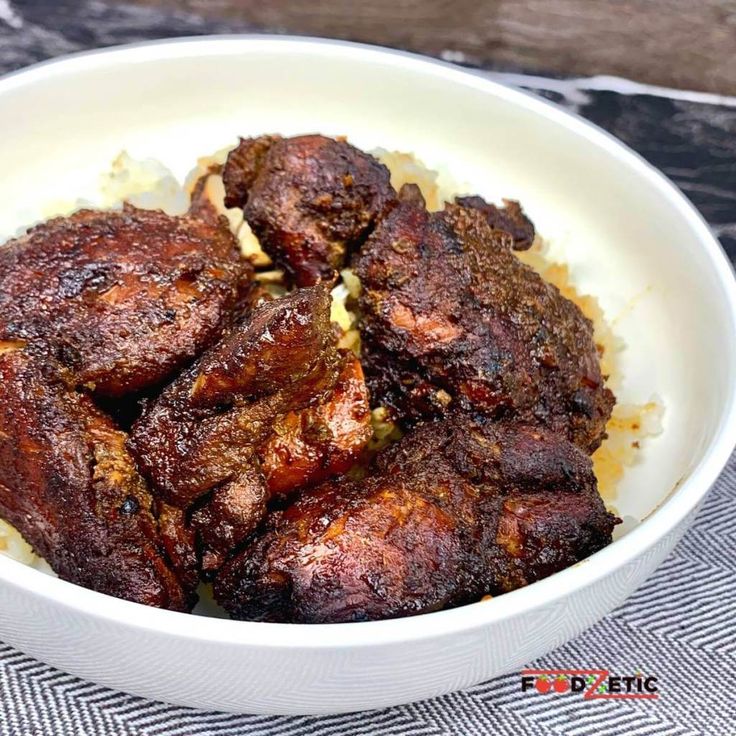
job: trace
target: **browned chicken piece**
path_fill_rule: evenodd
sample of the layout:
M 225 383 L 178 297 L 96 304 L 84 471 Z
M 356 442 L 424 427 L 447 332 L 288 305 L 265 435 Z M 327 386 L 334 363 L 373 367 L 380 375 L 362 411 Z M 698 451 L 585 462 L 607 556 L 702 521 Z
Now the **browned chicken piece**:
M 198 551 L 196 535 L 190 524 L 185 510 L 170 505 L 154 497 L 153 512 L 157 520 L 165 553 L 186 591 L 195 591 L 199 583 L 200 556 Z
M 345 472 L 354 465 L 372 435 L 368 397 L 359 361 L 350 353 L 342 357 L 335 385 L 329 390 L 319 389 L 313 400 L 317 404 L 298 410 L 287 411 L 274 417 L 265 440 L 255 447 L 243 447 L 243 466 L 238 481 L 218 488 L 201 502 L 193 505 L 191 526 L 203 551 L 201 567 L 205 577 L 210 577 L 228 556 L 232 555 L 262 520 L 271 501 L 286 499 L 298 491 Z M 304 399 L 293 395 L 284 404 L 304 404 Z M 246 453 L 255 452 L 254 456 L 246 461 Z
M 0 248 L 0 339 L 40 340 L 51 344 L 58 359 L 75 374 L 77 381 L 105 397 L 118 397 L 158 385 L 187 364 L 220 335 L 227 324 L 243 290 L 248 288 L 253 269 L 240 257 L 237 244 L 224 222 L 205 222 L 192 217 L 171 217 L 159 211 L 145 211 L 127 205 L 123 211 L 80 211 L 68 217 L 56 218 L 30 229 L 27 234 Z
M 526 250 L 531 247 L 535 237 L 535 228 L 533 223 L 526 215 L 518 202 L 514 200 L 504 200 L 504 206 L 500 207 L 489 203 L 477 195 L 454 198 L 457 205 L 470 209 L 476 209 L 481 212 L 492 229 L 507 233 L 512 237 L 514 250 Z
M 199 360 L 170 384 L 157 399 L 149 404 L 131 432 L 130 445 L 143 471 L 166 502 L 186 509 L 205 494 L 237 477 L 245 464 L 255 457 L 255 451 L 270 435 L 274 420 L 286 411 L 305 407 L 313 401 L 316 393 L 331 389 L 336 381 L 339 358 L 329 318 L 329 294 L 325 289 L 316 287 L 299 291 L 280 299 L 263 303 L 227 336 L 203 354 Z
M 171 384 L 147 409 L 132 429 L 130 445 L 142 471 L 165 502 L 187 511 L 203 552 L 203 571 L 214 570 L 250 534 L 265 514 L 267 501 L 275 494 L 285 495 L 299 486 L 345 469 L 370 438 L 370 419 L 366 391 L 357 362 L 338 351 L 329 316 L 330 296 L 324 286 L 300 290 L 280 299 L 262 302 L 247 319 Z
M 66 371 L 36 349 L 19 340 L 0 342 L 0 516 L 12 523 L 61 578 L 97 591 L 143 604 L 181 611 L 189 610 L 194 602 L 194 570 L 181 560 L 180 569 L 167 558 L 165 545 L 152 511 L 153 501 L 125 446 L 125 436 L 88 398 L 74 390 Z
M 261 468 L 271 496 L 287 496 L 295 489 L 306 487 L 346 472 L 354 465 L 372 435 L 369 401 L 361 364 L 354 355 L 348 354 L 343 358 L 342 367 L 335 386 L 317 405 L 298 411 L 289 412 L 276 419 L 271 437 L 260 447 L 259 454 Z
M 244 459 L 238 476 L 212 491 L 185 513 L 190 519 L 188 527 L 194 536 L 200 560 L 199 564 L 200 574 L 203 580 L 210 580 L 228 558 L 238 550 L 266 515 L 268 498 L 268 492 L 257 464 Z
M 304 135 L 291 138 L 264 136 L 253 139 L 243 139 L 229 155 L 223 173 L 227 207 L 243 207 L 245 217 L 264 250 L 297 286 L 309 286 L 321 281 L 334 281 L 348 254 L 363 242 L 385 210 L 395 202 L 396 194 L 390 184 L 389 170 L 371 156 L 342 141 L 316 135 Z
M 512 415 L 541 424 L 565 435 L 586 451 L 596 450 L 605 435 L 605 426 L 615 400 L 604 384 L 591 324 L 578 307 L 512 254 L 507 233 L 490 228 L 482 211 L 447 204 L 444 211 L 430 214 L 413 199 L 399 203 L 384 219 L 356 257 L 356 271 L 362 283 L 361 312 L 362 360 L 373 402 L 385 406 L 407 424 L 457 411 L 493 418 Z
M 224 567 L 215 582 L 215 597 L 234 618 L 298 623 L 331 623 L 379 619 L 418 614 L 478 601 L 484 594 L 499 594 L 523 586 L 571 565 L 607 545 L 617 519 L 607 512 L 597 492 L 590 458 L 558 434 L 537 427 L 500 423 L 481 426 L 463 418 L 420 426 L 381 455 L 372 473 L 364 481 L 333 480 L 301 495 L 289 508 L 271 513 L 264 531 Z
M 267 301 L 254 309 L 247 318 L 222 340 L 204 353 L 194 369 L 194 380 L 188 392 L 188 401 L 195 407 L 213 407 L 234 403 L 236 398 L 255 399 L 277 393 L 294 401 L 311 402 L 315 394 L 310 391 L 314 382 L 319 386 L 328 376 L 331 386 L 336 374 L 338 357 L 335 337 L 330 320 L 330 294 L 325 288 L 317 287 L 303 293 L 294 293 L 281 299 Z

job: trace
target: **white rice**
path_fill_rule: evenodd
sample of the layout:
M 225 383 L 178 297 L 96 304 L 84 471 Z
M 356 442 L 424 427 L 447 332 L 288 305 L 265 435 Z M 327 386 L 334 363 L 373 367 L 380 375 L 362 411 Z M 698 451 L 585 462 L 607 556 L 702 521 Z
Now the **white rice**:
M 0 519 L 0 553 L 8 556 L 27 565 L 33 565 L 37 557 L 30 545 L 26 542 L 18 531 L 6 521 Z

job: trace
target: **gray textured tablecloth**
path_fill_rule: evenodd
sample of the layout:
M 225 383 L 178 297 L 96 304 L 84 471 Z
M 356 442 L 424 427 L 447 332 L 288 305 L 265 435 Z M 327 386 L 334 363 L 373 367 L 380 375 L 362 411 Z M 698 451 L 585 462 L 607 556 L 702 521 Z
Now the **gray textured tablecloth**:
M 133 698 L 71 677 L 0 644 L 0 736 L 341 736 L 345 734 L 408 736 L 451 734 L 486 734 L 560 736 L 686 736 L 691 735 L 736 736 L 736 457 L 709 496 L 693 526 L 664 565 L 629 601 L 579 638 L 530 666 L 544 668 L 607 668 L 623 676 L 637 670 L 657 676 L 661 695 L 656 701 L 618 700 L 585 701 L 578 697 L 521 693 L 519 672 L 430 701 L 375 712 L 327 717 L 295 717 L 239 716 L 198 712 Z M 502 80 L 531 88 L 595 121 L 626 141 L 673 178 L 705 214 L 733 258 L 736 254 L 736 99 L 720 101 L 613 82 L 607 89 L 600 79 L 564 81 L 505 76 Z M 0 0 L 0 73 L 54 55 L 83 48 L 161 36 L 244 29 L 209 26 L 195 16 L 121 5 L 112 10 L 93 0 Z

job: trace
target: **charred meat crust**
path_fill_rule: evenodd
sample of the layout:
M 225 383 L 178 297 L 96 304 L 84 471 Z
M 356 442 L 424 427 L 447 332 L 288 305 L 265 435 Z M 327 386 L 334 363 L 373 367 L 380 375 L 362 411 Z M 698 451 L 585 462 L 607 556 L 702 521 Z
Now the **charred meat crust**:
M 75 392 L 67 372 L 42 353 L 16 343 L 16 348 L 0 351 L 0 515 L 14 525 L 61 578 L 103 593 L 148 605 L 182 611 L 190 610 L 194 600 L 194 579 L 169 560 L 153 509 L 152 498 L 125 447 L 125 436 L 86 396 Z
M 245 540 L 263 518 L 269 500 L 345 470 L 370 438 L 370 415 L 363 375 L 356 360 L 337 350 L 335 335 L 329 319 L 330 297 L 326 287 L 304 288 L 278 300 L 262 302 L 246 320 L 206 353 L 166 389 L 158 399 L 150 403 L 131 431 L 130 449 L 158 496 L 168 504 L 185 510 L 201 549 L 203 570 L 210 574 Z
M 507 233 L 491 229 L 481 211 L 448 204 L 441 213 L 429 213 L 412 201 L 404 200 L 387 215 L 355 258 L 355 268 L 363 286 L 360 299 L 361 314 L 362 360 L 373 403 L 389 407 L 397 418 L 409 424 L 459 411 L 492 418 L 516 416 L 560 432 L 591 453 L 601 443 L 615 398 L 604 385 L 591 324 L 578 307 L 512 254 Z
M 227 207 L 243 207 L 244 216 L 263 248 L 279 267 L 284 268 L 288 279 L 297 286 L 308 286 L 322 281 L 333 282 L 348 254 L 362 243 L 385 211 L 395 202 L 396 194 L 390 184 L 389 170 L 371 156 L 342 141 L 314 134 L 289 138 L 269 136 L 242 140 L 229 155 L 223 171 Z
M 329 294 L 324 288 L 298 290 L 290 296 L 260 305 L 250 319 L 235 329 L 167 387 L 157 399 L 149 404 L 131 431 L 130 447 L 144 473 L 167 503 L 187 508 L 201 496 L 237 476 L 255 455 L 255 450 L 270 434 L 272 423 L 284 410 L 303 407 L 313 402 L 319 390 L 333 387 L 337 373 L 338 355 L 329 320 Z
M 243 291 L 249 289 L 252 267 L 240 257 L 236 241 L 223 221 L 205 222 L 193 217 L 171 217 L 159 211 L 140 210 L 127 205 L 121 212 L 82 210 L 70 216 L 56 218 L 31 228 L 27 234 L 0 247 L 0 338 L 34 340 L 52 345 L 57 359 L 73 372 L 77 383 L 95 391 L 99 396 L 118 397 L 157 386 L 190 362 L 223 332 Z
M 362 481 L 334 480 L 301 495 L 291 506 L 270 516 L 265 530 L 222 570 L 215 583 L 215 598 L 236 618 L 307 623 L 349 622 L 418 614 L 471 602 L 486 594 L 497 594 L 521 587 L 578 561 L 609 543 L 616 518 L 607 513 L 598 494 L 589 458 L 573 445 L 550 431 L 535 427 L 504 423 L 482 425 L 460 417 L 418 427 L 380 457 L 373 471 Z
M 466 209 L 475 209 L 482 213 L 489 226 L 494 230 L 504 232 L 511 236 L 513 250 L 526 250 L 531 247 L 535 237 L 535 228 L 533 223 L 526 215 L 517 201 L 505 199 L 502 208 L 487 202 L 482 198 L 475 195 L 455 198 L 455 203 Z

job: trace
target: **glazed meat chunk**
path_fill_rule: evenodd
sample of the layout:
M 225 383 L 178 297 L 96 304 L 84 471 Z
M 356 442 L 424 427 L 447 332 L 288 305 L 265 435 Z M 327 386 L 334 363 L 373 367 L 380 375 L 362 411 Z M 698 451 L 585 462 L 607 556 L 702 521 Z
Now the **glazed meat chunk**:
M 535 236 L 535 228 L 532 222 L 526 215 L 517 201 L 513 200 L 504 200 L 504 205 L 500 207 L 487 202 L 478 195 L 455 198 L 455 203 L 467 209 L 476 209 L 482 213 L 486 221 L 492 229 L 509 234 L 512 238 L 514 250 L 525 250 L 532 246 Z
M 227 207 L 243 207 L 245 218 L 265 250 L 296 286 L 307 286 L 322 281 L 333 281 L 347 254 L 361 243 L 371 231 L 382 214 L 395 200 L 396 195 L 389 182 L 389 171 L 371 156 L 342 141 L 316 135 L 306 135 L 290 138 L 267 136 L 244 140 L 229 154 L 223 173 Z
M 150 403 L 132 430 L 130 444 L 141 467 L 166 502 L 187 509 L 204 494 L 237 476 L 244 464 L 255 456 L 256 448 L 270 436 L 274 421 L 288 410 L 304 408 L 312 402 L 316 394 L 333 389 L 337 376 L 339 357 L 329 319 L 329 295 L 325 289 L 313 288 L 262 304 L 227 336 L 203 354 L 196 363 L 171 383 L 157 399 Z
M 404 201 L 388 214 L 355 258 L 356 272 L 362 282 L 361 311 L 362 360 L 374 404 L 384 405 L 407 424 L 457 411 L 493 418 L 515 416 L 547 426 L 572 440 L 586 451 L 593 451 L 601 443 L 615 398 L 604 385 L 591 323 L 579 309 L 510 252 L 510 235 L 489 226 L 482 211 L 447 204 L 443 212 L 429 214 L 414 198 Z
M 505 423 L 482 425 L 460 418 L 420 426 L 380 455 L 373 471 L 363 481 L 333 480 L 301 495 L 290 507 L 270 514 L 264 531 L 224 567 L 215 582 L 215 596 L 234 618 L 287 622 L 328 623 L 381 619 L 423 613 L 476 601 L 486 594 L 498 594 L 523 586 L 571 565 L 609 543 L 616 519 L 606 511 L 597 491 L 590 459 L 579 449 L 555 433 L 537 427 Z
M 273 501 L 282 502 L 296 493 L 323 480 L 346 472 L 359 458 L 371 435 L 370 414 L 367 393 L 359 362 L 354 356 L 342 354 L 336 384 L 329 390 L 319 390 L 313 399 L 313 404 L 300 410 L 286 410 L 286 406 L 295 402 L 295 396 L 284 402 L 283 413 L 274 417 L 263 441 L 253 439 L 253 446 L 243 446 L 240 481 L 217 489 L 192 506 L 190 527 L 202 552 L 201 570 L 208 579 L 259 524 L 266 512 L 267 505 Z
M 181 611 L 189 610 L 193 602 L 193 581 L 188 569 L 176 570 L 165 553 L 165 542 L 152 511 L 154 502 L 125 447 L 125 436 L 94 406 L 89 398 L 75 391 L 66 372 L 46 356 L 20 341 L 0 342 L 0 516 L 12 523 L 61 578 L 97 591 L 144 604 Z
M 372 434 L 368 394 L 360 362 L 352 353 L 343 354 L 336 383 L 314 406 L 286 413 L 277 418 L 273 426 L 271 435 L 259 449 L 259 458 L 270 496 L 288 496 L 293 490 L 311 485 L 348 471 L 357 460 Z
M 223 222 L 206 223 L 192 217 L 172 217 L 158 211 L 148 211 L 126 206 L 123 211 L 80 211 L 70 216 L 56 218 L 30 229 L 27 234 L 0 247 L 0 338 L 49 342 L 59 360 L 75 374 L 77 381 L 104 397 L 119 397 L 158 385 L 195 358 L 198 353 L 217 338 L 230 319 L 241 291 L 248 288 L 251 272 L 249 264 L 240 258 L 236 242 Z
M 216 569 L 225 557 L 252 532 L 265 514 L 267 502 L 276 494 L 285 495 L 306 484 L 345 470 L 370 438 L 370 413 L 362 373 L 354 358 L 339 352 L 329 318 L 330 294 L 324 287 L 313 287 L 258 305 L 248 319 L 207 352 L 152 402 L 132 429 L 130 445 L 140 467 L 164 502 L 187 511 L 203 552 L 203 571 Z

